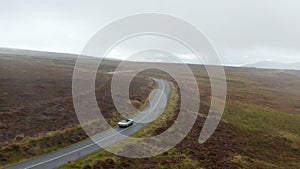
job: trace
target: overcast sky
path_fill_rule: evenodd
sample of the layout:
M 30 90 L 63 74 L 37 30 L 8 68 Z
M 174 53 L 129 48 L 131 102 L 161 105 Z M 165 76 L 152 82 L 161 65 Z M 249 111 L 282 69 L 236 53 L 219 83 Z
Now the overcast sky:
M 198 0 L 190 1 L 162 0 L 140 1 L 142 0 L 121 1 L 109 0 L 105 1 L 95 0 L 80 1 L 72 0 L 28 0 L 24 1 L 16 0 L 0 0 L 0 47 L 7 47 L 59 52 L 80 53 L 87 41 L 100 29 L 113 21 L 122 17 L 134 14 L 148 12 L 156 12 L 174 15 L 184 19 L 200 29 L 211 41 L 215 46 L 223 63 L 227 65 L 241 65 L 264 60 L 270 60 L 280 62 L 300 62 L 300 1 L 296 0 L 218 0 Z M 186 51 L 178 45 L 160 37 L 149 37 L 138 38 L 129 42 L 125 42 L 110 53 L 109 57 L 121 58 L 126 54 L 133 52 L 129 47 L 139 43 L 141 48 L 152 48 L 158 44 L 163 44 L 166 48 L 176 48 L 175 52 L 189 62 L 193 62 Z M 169 47 L 165 44 L 170 44 Z

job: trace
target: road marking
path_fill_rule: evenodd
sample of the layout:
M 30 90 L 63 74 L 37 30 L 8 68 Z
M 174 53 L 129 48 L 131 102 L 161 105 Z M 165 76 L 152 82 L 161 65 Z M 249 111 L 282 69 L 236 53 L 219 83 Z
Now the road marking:
M 93 145 L 98 145 L 96 144 L 109 138 L 110 138 L 130 129 L 131 128 L 127 128 L 123 130 L 122 130 L 119 132 L 114 129 L 118 128 L 116 126 L 115 128 L 108 131 L 107 132 L 114 130 L 117 132 L 117 133 L 104 138 L 94 142 L 93 143 L 83 147 L 76 149 L 72 151 L 58 156 L 48 160 L 35 164 L 25 168 L 26 169 L 32 168 L 49 162 L 65 156 L 76 152 L 84 149 L 89 147 Z M 157 102 L 157 104 L 155 104 L 155 108 L 158 104 L 158 102 L 164 93 L 165 92 L 162 92 L 162 93 L 159 98 Z M 165 82 L 161 83 L 163 84 L 163 91 L 165 90 Z M 131 126 L 134 126 L 138 124 L 138 123 L 135 124 Z M 141 119 L 143 119 L 148 116 L 148 115 L 143 118 Z M 93 141 L 95 140 L 91 139 L 89 139 Z M 163 81 L 158 80 L 161 82 Z M 87 139 L 86 141 L 88 141 Z
M 158 102 L 161 98 L 163 94 L 164 96 L 164 92 L 162 92 L 162 93 L 159 97 L 155 105 L 151 111 L 139 121 L 139 122 L 149 116 L 149 113 L 152 112 L 153 109 L 156 108 L 157 104 L 158 106 Z M 165 82 L 161 83 L 163 84 L 163 91 L 165 91 Z M 152 109 L 152 105 L 150 101 L 150 103 Z M 163 81 L 158 80 L 161 82 Z M 162 110 L 162 109 L 161 108 L 161 110 Z

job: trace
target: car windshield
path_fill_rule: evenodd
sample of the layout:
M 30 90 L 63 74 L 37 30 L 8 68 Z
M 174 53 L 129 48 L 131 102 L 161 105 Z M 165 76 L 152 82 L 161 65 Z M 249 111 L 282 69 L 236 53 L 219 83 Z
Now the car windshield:
M 121 120 L 121 122 L 125 122 L 123 123 L 130 121 L 126 119 L 127 120 Z

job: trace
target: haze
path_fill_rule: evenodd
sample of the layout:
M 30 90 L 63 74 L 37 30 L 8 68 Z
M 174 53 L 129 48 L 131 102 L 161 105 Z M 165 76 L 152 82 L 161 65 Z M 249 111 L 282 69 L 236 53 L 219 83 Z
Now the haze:
M 246 1 L 236 0 L 218 1 L 214 0 L 210 1 L 183 1 L 167 0 L 161 1 L 157 0 L 149 1 L 117 1 L 111 0 L 107 1 L 43 0 L 45 1 L 29 0 L 25 1 L 7 0 L 2 0 L 0 8 L 0 47 L 18 48 L 36 50 L 70 53 L 80 53 L 82 49 L 89 39 L 100 29 L 113 21 L 122 17 L 134 14 L 148 12 L 156 12 L 174 15 L 191 23 L 205 33 L 215 46 L 224 65 L 244 65 L 262 61 L 271 61 L 283 63 L 287 63 L 300 62 L 300 23 L 299 19 L 300 13 L 299 9 L 300 1 L 292 0 L 287 1 L 281 0 L 252 0 Z M 130 53 L 135 52 L 129 47 L 139 43 L 142 48 L 157 46 L 160 43 L 161 48 L 168 49 L 174 48 L 174 45 L 170 44 L 166 40 L 155 37 L 144 37 L 146 40 L 137 39 L 124 45 L 116 48 L 108 57 L 121 58 Z M 175 53 L 182 57 L 185 62 L 199 62 L 191 59 L 189 52 L 182 48 L 176 47 Z M 173 61 L 167 58 L 163 61 Z

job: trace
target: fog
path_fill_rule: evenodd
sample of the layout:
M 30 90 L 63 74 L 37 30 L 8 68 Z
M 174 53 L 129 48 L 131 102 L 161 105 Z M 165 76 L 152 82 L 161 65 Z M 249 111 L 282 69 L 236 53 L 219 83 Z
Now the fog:
M 218 0 L 206 1 L 202 0 L 188 1 L 166 0 L 140 1 L 136 0 L 128 1 L 118 1 L 112 0 L 106 1 L 46 0 L 42 1 L 34 0 L 21 1 L 13 0 L 1 0 L 0 11 L 0 47 L 6 47 L 48 51 L 70 53 L 80 53 L 88 41 L 95 33 L 106 25 L 120 18 L 134 14 L 148 12 L 155 12 L 173 15 L 183 19 L 194 25 L 206 35 L 213 44 L 218 52 L 223 64 L 228 65 L 242 65 L 266 60 L 284 63 L 300 62 L 300 23 L 299 19 L 300 13 L 300 1 L 292 0 L 288 1 L 278 0 L 254 0 L 244 1 L 238 0 L 216 1 Z M 140 46 L 140 48 L 161 48 L 167 50 L 171 50 L 186 62 L 200 62 L 190 57 L 191 53 L 179 45 L 158 37 L 146 37 L 133 40 L 117 47 L 107 57 L 122 58 L 138 50 L 136 46 Z M 164 61 L 172 61 L 171 58 L 166 57 Z

